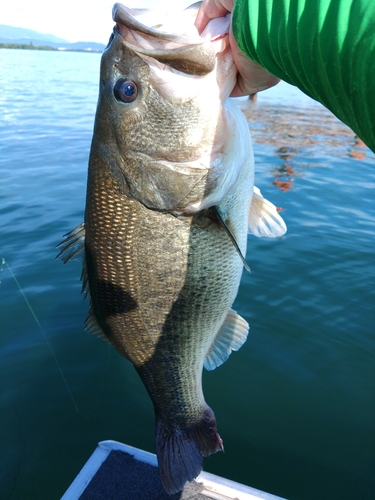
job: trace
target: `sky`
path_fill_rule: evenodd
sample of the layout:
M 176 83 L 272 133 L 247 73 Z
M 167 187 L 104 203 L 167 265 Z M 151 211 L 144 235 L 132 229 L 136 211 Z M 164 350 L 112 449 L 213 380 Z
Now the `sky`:
M 56 0 L 15 0 L 11 1 L 3 1 L 0 10 L 0 24 L 7 25 L 35 30 L 41 33 L 52 34 L 70 42 L 85 41 L 97 42 L 106 44 L 112 31 L 114 24 L 111 17 L 111 12 L 115 0 L 66 0 L 57 2 Z M 155 7 L 167 7 L 172 4 L 175 6 L 179 3 L 185 7 L 195 2 L 195 0 L 124 0 L 122 3 L 128 7 L 146 8 Z

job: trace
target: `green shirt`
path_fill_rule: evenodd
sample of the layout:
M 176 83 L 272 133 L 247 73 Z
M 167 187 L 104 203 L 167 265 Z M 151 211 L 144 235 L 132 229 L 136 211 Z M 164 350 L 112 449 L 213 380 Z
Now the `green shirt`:
M 323 104 L 352 129 L 371 149 L 375 152 L 375 0 L 236 0 L 233 16 L 233 32 L 241 50 L 250 58 L 259 63 L 271 73 L 298 87 L 309 96 Z

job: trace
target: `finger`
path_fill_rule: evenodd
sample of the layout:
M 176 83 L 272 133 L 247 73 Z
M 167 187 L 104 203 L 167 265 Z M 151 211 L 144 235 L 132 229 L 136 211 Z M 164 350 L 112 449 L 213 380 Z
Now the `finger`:
M 231 93 L 229 97 L 238 97 L 250 95 L 272 87 L 279 83 L 280 79 L 270 74 L 267 79 L 263 79 L 261 83 L 257 82 L 253 84 L 246 80 L 239 74 L 238 75 L 236 84 Z
M 229 34 L 232 53 L 234 63 L 238 70 L 237 77 L 237 81 L 235 86 L 231 93 L 231 97 L 237 97 L 252 94 L 271 87 L 277 84 L 280 80 L 254 61 L 250 59 L 240 50 L 234 37 L 231 29 Z
M 207 25 L 209 21 L 216 18 L 225 16 L 227 13 L 232 11 L 233 7 L 233 0 L 204 0 L 200 8 L 196 18 L 195 25 L 200 35 Z

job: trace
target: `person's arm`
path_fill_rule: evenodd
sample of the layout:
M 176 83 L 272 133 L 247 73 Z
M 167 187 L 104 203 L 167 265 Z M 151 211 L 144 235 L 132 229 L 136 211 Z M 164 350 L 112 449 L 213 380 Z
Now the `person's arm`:
M 375 152 L 375 0 L 236 0 L 232 17 L 232 28 L 234 36 L 241 50 L 253 61 L 258 63 L 272 74 L 298 87 L 307 94 L 324 105 L 346 124 Z M 212 3 L 219 4 L 224 0 L 206 0 L 203 5 Z M 234 0 L 225 0 L 233 4 Z
M 232 26 L 229 34 L 230 44 L 234 62 L 238 70 L 236 84 L 231 94 L 232 98 L 256 93 L 269 88 L 277 84 L 280 80 L 257 63 L 248 58 L 239 48 L 232 31 Z M 199 33 L 202 33 L 209 21 L 216 18 L 225 16 L 233 11 L 235 0 L 204 0 L 201 6 L 195 23 Z

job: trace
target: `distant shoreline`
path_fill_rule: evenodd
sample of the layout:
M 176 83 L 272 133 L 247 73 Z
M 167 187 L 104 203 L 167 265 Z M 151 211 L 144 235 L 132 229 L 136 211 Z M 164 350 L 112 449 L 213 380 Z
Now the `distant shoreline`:
M 62 48 L 60 49 L 48 46 L 49 45 L 42 46 L 30 44 L 26 44 L 14 43 L 16 44 L 8 43 L 0 43 L 0 49 L 10 49 L 33 50 L 43 50 L 48 51 L 68 52 L 73 52 L 96 53 L 101 53 L 102 51 L 82 49 L 74 49 Z

